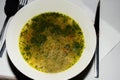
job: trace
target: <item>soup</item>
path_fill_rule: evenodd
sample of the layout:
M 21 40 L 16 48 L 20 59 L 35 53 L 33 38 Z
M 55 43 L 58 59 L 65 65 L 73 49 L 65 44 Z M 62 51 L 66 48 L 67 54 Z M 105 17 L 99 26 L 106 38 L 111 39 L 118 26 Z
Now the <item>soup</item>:
M 33 18 L 28 21 L 23 27 L 20 34 L 19 39 L 19 45 L 20 51 L 23 57 L 28 64 L 34 68 L 40 71 L 47 73 L 56 73 L 67 70 L 69 68 L 73 66 L 80 58 L 80 56 L 81 56 L 85 46 L 84 40 L 84 36 L 82 31 L 80 27 L 77 22 L 70 17 L 62 13 L 54 12 L 46 12 L 33 17 Z

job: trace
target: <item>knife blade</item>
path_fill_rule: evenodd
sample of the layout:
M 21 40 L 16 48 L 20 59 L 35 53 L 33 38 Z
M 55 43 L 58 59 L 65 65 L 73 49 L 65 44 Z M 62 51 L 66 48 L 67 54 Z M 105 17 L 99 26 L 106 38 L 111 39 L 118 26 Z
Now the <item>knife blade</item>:
M 95 78 L 98 78 L 99 76 L 99 30 L 100 16 L 100 0 L 99 0 L 96 11 L 95 20 L 94 25 L 96 33 L 96 38 L 97 36 L 96 40 L 97 40 L 95 53 L 94 60 L 94 68 Z

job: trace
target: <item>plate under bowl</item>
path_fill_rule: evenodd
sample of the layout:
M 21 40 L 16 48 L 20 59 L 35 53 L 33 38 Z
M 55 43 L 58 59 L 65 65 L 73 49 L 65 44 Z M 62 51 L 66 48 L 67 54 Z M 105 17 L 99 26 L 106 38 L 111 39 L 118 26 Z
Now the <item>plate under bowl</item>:
M 17 12 L 16 14 L 11 21 L 9 25 L 9 27 L 7 33 L 6 39 L 6 43 L 8 54 L 11 60 L 17 69 L 27 76 L 34 79 L 40 80 L 65 80 L 73 77 L 82 72 L 87 66 L 90 62 L 94 54 L 95 49 L 96 45 L 96 36 L 94 27 L 92 22 L 90 18 L 90 16 L 88 16 L 85 10 L 80 7 L 77 6 L 73 4 L 68 1 L 62 0 L 37 0 L 30 3 Z M 84 34 L 85 42 L 85 48 L 79 61 L 73 66 L 67 70 L 59 73 L 49 74 L 51 73 L 45 73 L 38 71 L 34 69 L 26 63 L 26 62 L 23 58 L 19 50 L 18 40 L 20 33 L 20 32 L 22 28 L 28 20 L 32 18 L 34 16 L 45 12 L 59 12 L 65 14 L 66 14 L 74 19 L 80 26 Z

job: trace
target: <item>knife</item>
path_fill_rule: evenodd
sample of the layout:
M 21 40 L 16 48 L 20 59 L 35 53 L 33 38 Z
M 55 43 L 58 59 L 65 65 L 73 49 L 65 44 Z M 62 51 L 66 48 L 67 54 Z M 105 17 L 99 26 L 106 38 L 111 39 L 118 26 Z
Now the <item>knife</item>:
M 97 39 L 96 48 L 95 55 L 94 58 L 95 56 L 94 61 L 94 69 L 95 73 L 94 71 L 95 75 L 95 78 L 98 78 L 99 76 L 99 30 L 100 16 L 100 0 L 99 0 L 96 11 L 95 20 L 94 25 L 96 33 L 96 38 L 97 36 L 96 41 Z

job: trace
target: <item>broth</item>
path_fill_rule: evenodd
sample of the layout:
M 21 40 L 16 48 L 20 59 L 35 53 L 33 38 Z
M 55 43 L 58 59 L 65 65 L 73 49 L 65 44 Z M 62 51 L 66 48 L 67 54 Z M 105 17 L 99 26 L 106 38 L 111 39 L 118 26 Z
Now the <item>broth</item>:
M 68 16 L 64 14 L 56 12 L 46 12 L 33 17 L 33 18 L 28 21 L 23 27 L 20 34 L 19 41 L 19 45 L 20 51 L 23 57 L 28 64 L 34 68 L 40 71 L 48 73 L 55 73 L 67 70 L 69 68 L 75 64 L 79 59 L 82 54 L 83 51 L 85 46 L 84 43 L 84 36 L 82 31 L 80 27 L 77 22 Z

